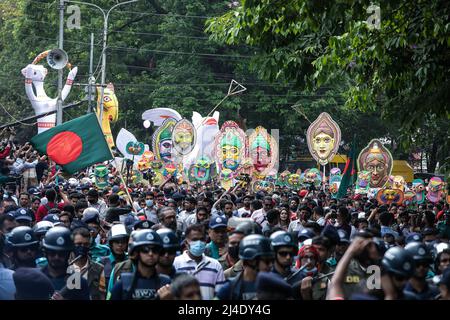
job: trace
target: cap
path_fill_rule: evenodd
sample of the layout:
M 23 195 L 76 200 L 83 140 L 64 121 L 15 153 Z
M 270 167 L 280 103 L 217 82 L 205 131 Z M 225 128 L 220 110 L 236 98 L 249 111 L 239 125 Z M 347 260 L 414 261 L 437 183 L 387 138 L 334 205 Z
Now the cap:
M 222 227 L 227 227 L 228 221 L 228 219 L 224 216 L 218 215 L 214 215 L 210 217 L 209 227 L 213 229 L 214 229 Z
M 326 237 L 335 245 L 339 243 L 340 239 L 339 235 L 336 228 L 334 226 L 330 225 L 326 225 L 323 230 L 322 229 L 321 235 Z
M 405 242 L 407 244 L 411 242 L 422 242 L 422 235 L 418 233 L 411 233 L 406 237 Z
M 299 196 L 303 198 L 308 194 L 308 190 L 302 189 L 304 190 L 300 190 L 298 193 Z
M 154 224 L 153 222 L 146 220 L 140 220 L 135 222 L 133 228 L 134 230 L 143 229 L 150 229 Z
M 37 268 L 18 268 L 13 274 L 13 278 L 16 290 L 16 300 L 49 300 L 55 290 L 52 283 L 48 277 Z
M 113 186 L 111 191 L 113 192 L 111 193 L 118 193 L 120 190 L 119 186 L 115 185 L 116 186 Z
M 54 224 L 58 223 L 59 221 L 60 223 L 59 216 L 56 214 L 47 214 L 43 219 L 43 221 L 48 221 Z
M 14 217 L 16 221 L 20 221 L 23 220 L 27 221 L 31 221 L 35 220 L 33 218 L 34 216 L 30 209 L 23 208 L 18 208 L 14 213 Z

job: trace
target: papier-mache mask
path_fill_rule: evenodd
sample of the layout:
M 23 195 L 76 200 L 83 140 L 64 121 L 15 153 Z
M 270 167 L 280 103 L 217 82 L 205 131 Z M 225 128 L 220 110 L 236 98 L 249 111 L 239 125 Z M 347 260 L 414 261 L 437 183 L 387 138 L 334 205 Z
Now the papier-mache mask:
M 388 149 L 384 147 L 382 143 L 378 139 L 373 139 L 360 153 L 357 160 L 358 171 L 370 171 L 371 173 L 370 188 L 381 188 L 387 183 L 392 171 L 393 165 L 393 159 L 391 154 Z
M 389 179 L 389 183 L 391 184 L 391 188 L 393 189 L 397 189 L 403 191 L 405 191 L 405 187 L 406 183 L 404 177 L 402 176 L 398 176 L 398 175 L 396 176 L 390 176 Z
M 322 175 L 320 171 L 316 168 L 309 168 L 311 169 L 306 169 L 302 175 L 302 180 L 304 184 L 313 184 L 317 187 L 319 187 L 321 182 L 322 182 Z
M 203 183 L 210 180 L 216 176 L 216 164 L 210 160 L 207 156 L 202 156 L 204 157 L 199 158 L 195 163 L 190 166 L 189 173 L 189 180 L 193 182 L 195 181 Z
M 156 159 L 161 160 L 167 162 L 172 160 L 172 132 L 174 127 L 177 121 L 171 118 L 170 118 L 165 120 L 162 124 L 154 133 L 152 139 L 152 146 Z
M 430 202 L 435 203 L 439 202 L 441 198 L 442 193 L 444 185 L 444 183 L 441 178 L 437 177 L 432 177 L 434 178 L 431 178 L 429 183 L 428 186 L 428 191 L 426 197 Z
M 371 176 L 371 172 L 367 171 L 359 171 L 357 177 L 356 186 L 355 190 L 355 194 L 367 194 L 369 190 L 370 186 Z
M 172 134 L 172 144 L 175 151 L 179 156 L 184 156 L 190 153 L 193 149 L 195 145 L 196 141 L 196 129 L 190 121 L 186 119 L 182 119 L 176 123 L 173 129 Z
M 417 204 L 422 204 L 424 203 L 426 198 L 425 195 L 425 182 L 421 179 L 414 179 L 412 185 L 412 191 L 415 193 L 416 201 Z
M 95 168 L 94 174 L 94 178 L 95 184 L 97 187 L 97 188 L 102 189 L 108 186 L 108 178 L 109 172 L 108 168 L 104 165 L 97 165 Z
M 341 132 L 338 125 L 331 117 L 328 113 L 324 112 L 319 115 L 319 116 L 309 127 L 307 131 L 307 142 L 309 150 L 313 158 L 322 165 L 324 165 L 331 161 L 336 154 L 338 150 L 341 138 Z
M 392 204 L 396 204 L 398 205 L 402 204 L 404 199 L 404 195 L 402 191 L 401 190 L 385 188 L 383 188 L 378 191 L 377 196 L 376 198 L 379 203 L 388 205 Z
M 265 177 L 275 166 L 278 159 L 278 146 L 275 140 L 267 131 L 263 126 L 259 126 L 249 135 L 249 151 L 250 157 L 252 161 L 253 167 L 253 172 L 256 176 L 261 177 Z

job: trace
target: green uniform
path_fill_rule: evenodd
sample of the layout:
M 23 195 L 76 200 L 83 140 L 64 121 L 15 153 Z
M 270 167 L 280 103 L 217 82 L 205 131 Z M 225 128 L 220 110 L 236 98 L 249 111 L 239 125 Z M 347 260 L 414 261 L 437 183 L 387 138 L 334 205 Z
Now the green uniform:
M 365 282 L 370 275 L 370 274 L 366 273 L 366 269 L 362 267 L 358 261 L 352 258 L 348 267 L 347 272 L 344 279 L 343 289 L 344 293 L 344 299 L 350 299 L 351 295 L 361 291 L 361 287 L 360 282 L 363 281 Z

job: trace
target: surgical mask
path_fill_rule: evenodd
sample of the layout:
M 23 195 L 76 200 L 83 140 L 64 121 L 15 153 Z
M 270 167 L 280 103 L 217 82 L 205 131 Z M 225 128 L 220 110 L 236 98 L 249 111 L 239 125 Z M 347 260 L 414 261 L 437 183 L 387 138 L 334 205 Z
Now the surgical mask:
M 199 240 L 195 241 L 192 241 L 189 246 L 189 251 L 193 256 L 198 257 L 202 256 L 203 252 L 204 253 L 206 246 L 206 242 Z
M 239 246 L 231 246 L 233 247 L 229 247 L 228 250 L 229 255 L 235 260 L 238 260 L 239 258 Z
M 147 200 L 145 201 L 147 206 L 149 207 L 153 206 L 153 200 Z
M 73 252 L 74 252 L 76 257 L 80 256 L 85 257 L 88 255 L 89 249 L 88 247 L 82 246 L 75 246 Z

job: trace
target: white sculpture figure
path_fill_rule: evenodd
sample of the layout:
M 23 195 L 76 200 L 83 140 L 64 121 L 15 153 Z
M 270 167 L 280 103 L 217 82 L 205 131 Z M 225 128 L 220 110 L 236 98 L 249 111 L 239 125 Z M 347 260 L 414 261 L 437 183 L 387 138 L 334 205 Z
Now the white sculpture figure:
M 57 98 L 49 98 L 45 92 L 44 85 L 45 78 L 48 72 L 48 71 L 43 65 L 36 65 L 40 60 L 48 54 L 48 50 L 47 52 L 42 53 L 29 65 L 21 70 L 22 73 L 25 77 L 25 87 L 26 93 L 31 103 L 36 115 L 44 114 L 56 110 Z M 38 119 L 38 133 L 41 133 L 55 126 L 56 114 L 52 114 Z M 77 66 L 70 71 L 65 85 L 62 90 L 61 95 L 62 101 L 64 101 L 70 92 L 74 79 L 77 73 Z M 34 85 L 34 91 L 32 90 Z
M 214 141 L 215 137 L 219 131 L 219 120 L 220 112 L 215 111 L 212 117 L 208 117 L 204 118 L 197 112 L 193 112 L 192 122 L 197 131 L 197 138 L 195 146 L 192 151 L 185 160 L 184 163 L 185 168 L 192 164 L 201 157 L 207 157 L 210 159 L 214 159 L 213 155 Z

